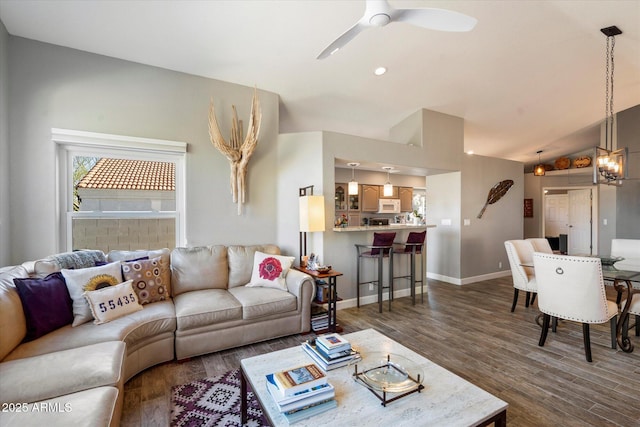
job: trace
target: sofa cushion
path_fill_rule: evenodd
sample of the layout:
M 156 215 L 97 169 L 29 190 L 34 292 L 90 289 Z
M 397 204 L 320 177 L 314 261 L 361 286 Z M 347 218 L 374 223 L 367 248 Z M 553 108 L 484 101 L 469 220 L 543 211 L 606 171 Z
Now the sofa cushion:
M 73 303 L 73 310 L 74 318 L 72 326 L 77 326 L 93 319 L 92 313 L 84 296 L 84 292 L 99 289 L 106 286 L 113 286 L 123 282 L 120 262 L 115 262 L 106 265 L 75 270 L 63 269 L 61 271 L 63 275 Z
M 168 285 L 163 277 L 163 259 L 159 256 L 152 259 L 122 262 L 123 280 L 133 280 L 133 287 L 141 304 L 147 304 L 168 299 L 169 298 Z
M 228 284 L 228 288 L 232 288 L 238 286 L 244 286 L 251 281 L 252 271 L 256 251 L 276 255 L 280 255 L 280 250 L 278 246 L 274 245 L 253 245 L 249 246 L 235 245 L 227 247 L 229 272 Z
M 14 282 L 22 303 L 23 309 L 27 324 L 27 334 L 24 341 L 30 341 L 68 324 L 72 323 L 74 317 L 72 303 L 64 278 L 60 272 L 55 272 L 43 278 L 15 278 Z
M 123 341 L 109 341 L 102 343 L 49 353 L 35 357 L 26 358 L 4 362 L 0 364 L 0 394 L 3 402 L 35 402 L 101 386 L 118 386 L 122 381 L 124 357 L 126 346 Z
M 68 325 L 56 330 L 33 341 L 21 344 L 6 356 L 5 360 L 12 360 L 44 354 L 109 341 L 124 341 L 127 345 L 127 354 L 139 346 L 140 342 L 148 338 L 152 338 L 165 333 L 174 333 L 176 326 L 174 305 L 170 300 L 147 305 L 141 310 L 101 325 L 96 325 L 92 322 L 88 322 L 75 327 Z
M 85 292 L 84 295 L 89 305 L 95 324 L 102 324 L 143 309 L 142 305 L 138 301 L 137 296 L 133 289 L 131 279 L 120 284 L 99 289 Z
M 0 425 L 4 427 L 36 427 L 81 426 L 102 427 L 118 425 L 120 421 L 113 418 L 119 416 L 117 411 L 119 390 L 115 387 L 105 386 L 82 391 L 34 403 L 30 403 L 26 412 L 0 412 Z M 51 408 L 57 409 L 52 412 Z
M 27 332 L 26 321 L 20 298 L 14 283 L 14 278 L 28 278 L 28 271 L 22 266 L 15 266 L 15 267 L 4 269 L 0 274 L 0 361 L 4 358 L 16 347 L 20 344 L 25 337 Z
M 171 287 L 171 267 L 170 262 L 171 252 L 167 247 L 162 249 L 152 250 L 137 250 L 133 251 L 113 250 L 108 253 L 106 258 L 108 262 L 119 261 L 129 261 L 138 260 L 151 259 L 155 258 L 159 256 L 161 259 L 160 272 L 160 278 L 167 291 L 167 295 L 170 295 Z M 135 280 L 134 282 L 134 289 L 135 287 Z
M 228 274 L 227 251 L 226 247 L 221 245 L 214 246 L 206 246 L 186 248 L 176 248 L 171 252 L 172 286 L 172 295 L 176 296 L 185 292 L 208 289 L 226 289 L 228 281 Z
M 65 269 L 77 269 L 93 267 L 106 261 L 106 257 L 102 251 L 98 250 L 81 250 L 78 251 L 62 253 L 49 256 L 44 259 L 35 261 L 34 266 L 34 274 L 38 277 L 44 277 L 52 273 Z
M 242 318 L 246 320 L 254 319 L 288 312 L 295 312 L 297 309 L 297 298 L 292 294 L 286 291 L 270 288 L 254 288 L 253 287 L 238 287 L 228 290 L 242 305 Z
M 252 287 L 268 287 L 287 291 L 287 286 L 285 282 L 285 278 L 295 258 L 284 256 L 267 254 L 256 250 L 253 263 L 251 281 L 245 286 Z
M 174 300 L 178 330 L 185 330 L 192 329 L 213 324 L 242 319 L 242 305 L 227 290 L 217 289 L 204 290 L 191 292 L 178 295 Z

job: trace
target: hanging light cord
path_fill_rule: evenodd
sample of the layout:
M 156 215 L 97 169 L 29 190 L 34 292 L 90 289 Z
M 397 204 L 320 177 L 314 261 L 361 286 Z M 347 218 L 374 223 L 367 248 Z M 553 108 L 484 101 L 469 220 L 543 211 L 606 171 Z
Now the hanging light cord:
M 613 150 L 613 138 L 614 118 L 613 114 L 614 96 L 614 58 L 615 36 L 607 36 L 606 57 L 606 99 L 605 103 L 606 111 L 605 147 L 609 151 Z

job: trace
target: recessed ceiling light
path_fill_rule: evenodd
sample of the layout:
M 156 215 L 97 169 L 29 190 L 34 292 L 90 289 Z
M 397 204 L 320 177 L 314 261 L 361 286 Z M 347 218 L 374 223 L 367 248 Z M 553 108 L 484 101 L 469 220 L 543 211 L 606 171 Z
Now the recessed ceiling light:
M 374 72 L 375 75 L 380 76 L 386 73 L 387 69 L 386 67 L 379 67 L 375 69 Z
M 472 150 L 470 150 L 468 151 L 467 152 L 468 155 L 473 155 L 474 153 L 474 151 Z

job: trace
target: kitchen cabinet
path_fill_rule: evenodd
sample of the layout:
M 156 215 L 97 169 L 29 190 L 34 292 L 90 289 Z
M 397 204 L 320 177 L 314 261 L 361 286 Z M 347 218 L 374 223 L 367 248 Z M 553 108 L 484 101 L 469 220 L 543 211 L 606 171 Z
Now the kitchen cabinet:
M 379 185 L 369 185 L 363 184 L 362 187 L 361 212 L 378 212 Z
M 349 211 L 347 214 L 348 222 L 348 226 L 360 226 L 362 225 L 361 220 L 361 214 L 358 212 L 353 212 Z
M 347 197 L 346 199 L 347 191 L 347 185 L 342 183 L 335 183 L 335 193 L 334 197 L 335 205 L 335 211 L 343 211 L 347 209 Z
M 409 187 L 398 187 L 398 195 L 400 200 L 401 206 L 401 212 L 411 212 L 413 209 L 413 188 Z

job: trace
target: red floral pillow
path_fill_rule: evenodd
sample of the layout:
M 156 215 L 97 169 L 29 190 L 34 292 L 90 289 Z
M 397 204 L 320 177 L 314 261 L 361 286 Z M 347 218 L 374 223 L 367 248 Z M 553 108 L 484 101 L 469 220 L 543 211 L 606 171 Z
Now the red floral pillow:
M 291 257 L 268 254 L 256 251 L 254 257 L 253 269 L 250 283 L 245 286 L 251 287 L 270 287 L 287 291 L 285 278 L 295 258 Z

